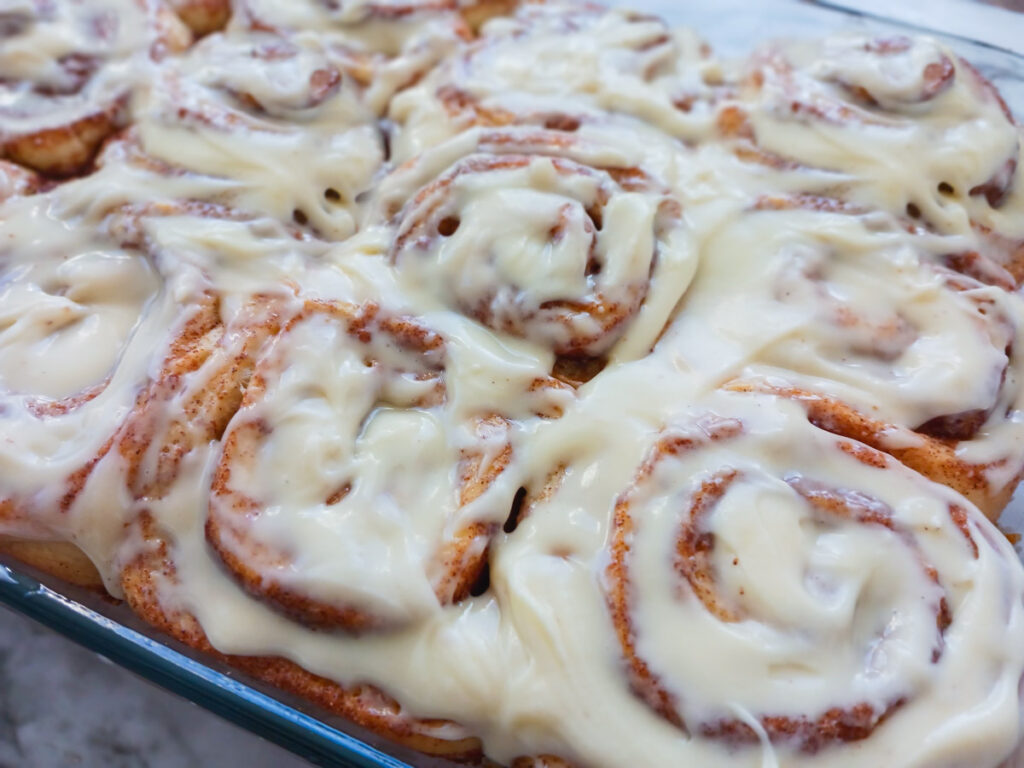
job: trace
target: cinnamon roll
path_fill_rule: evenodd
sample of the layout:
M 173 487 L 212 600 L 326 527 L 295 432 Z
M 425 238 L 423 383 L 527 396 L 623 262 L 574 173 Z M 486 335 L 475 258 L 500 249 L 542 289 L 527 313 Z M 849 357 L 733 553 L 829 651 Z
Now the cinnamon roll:
M 657 437 L 631 483 L 615 501 L 604 588 L 629 687 L 655 716 L 696 742 L 717 742 L 732 754 L 769 749 L 788 764 L 804 765 L 818 758 L 845 765 L 844 750 L 862 763 L 895 749 L 916 765 L 951 759 L 944 737 L 911 744 L 901 738 L 900 722 L 933 723 L 930 733 L 940 733 L 950 705 L 949 692 L 956 691 L 958 712 L 1013 711 L 1017 706 L 1017 688 L 993 688 L 998 666 L 979 675 L 976 652 L 990 637 L 1020 626 L 1020 578 L 1006 566 L 1015 557 L 1005 541 L 969 503 L 865 445 L 797 424 L 787 407 L 758 407 L 746 402 L 734 416 L 715 411 L 690 423 L 669 426 Z M 1006 739 L 987 744 L 985 759 L 995 765 L 1015 747 Z
M 107 0 L 85 4 L 63 0 L 54 3 L 31 0 L 4 13 L 0 34 L 0 92 L 4 95 L 0 112 L 0 156 L 51 176 L 66 177 L 86 170 L 103 140 L 128 122 L 128 101 L 134 82 L 133 68 L 144 67 L 147 60 L 186 48 L 192 39 L 188 30 L 161 0 Z
M 51 537 L 66 528 L 66 516 L 83 491 L 96 466 L 117 441 L 117 435 L 146 397 L 137 393 L 148 382 L 150 355 L 166 350 L 165 375 L 181 363 L 188 344 L 209 324 L 213 308 L 202 301 L 201 275 L 138 251 L 118 246 L 90 219 L 59 219 L 55 214 L 56 198 L 42 195 L 10 200 L 4 205 L 3 245 L 0 251 L 0 291 L 3 307 L 0 335 L 0 383 L 4 405 L 0 411 L 5 437 L 2 448 L 3 486 L 0 496 L 0 528 L 9 534 Z
M 414 87 L 399 94 L 392 102 L 389 115 L 400 128 L 395 139 L 397 159 L 407 160 L 428 143 L 435 143 L 473 125 L 493 127 L 524 124 L 572 132 L 582 123 L 605 120 L 609 114 L 628 114 L 667 129 L 671 134 L 691 138 L 698 135 L 698 112 L 710 117 L 710 110 L 699 108 L 714 100 L 713 82 L 718 75 L 706 45 L 694 35 L 672 30 L 659 17 L 596 5 L 570 6 L 557 3 L 522 3 L 512 16 L 495 19 L 483 29 L 478 39 L 444 61 Z M 547 74 L 536 77 L 538 66 Z
M 391 211 L 396 228 L 389 256 L 412 291 L 427 289 L 431 297 L 492 329 L 522 338 L 569 359 L 607 356 L 626 335 L 632 336 L 623 354 L 639 356 L 650 348 L 686 287 L 694 266 L 678 202 L 657 176 L 638 165 L 638 153 L 590 139 L 589 134 L 524 128 L 473 130 L 434 149 L 399 169 L 381 184 L 378 197 L 385 216 Z
M 765 50 L 752 59 L 744 87 L 722 113 L 728 133 L 738 137 L 751 156 L 779 167 L 798 165 L 819 170 L 819 188 L 804 191 L 819 192 L 840 187 L 845 199 L 913 218 L 941 234 L 962 230 L 965 220 L 1019 241 L 1023 233 L 998 212 L 1012 198 L 1020 149 L 1019 131 L 1012 115 L 996 90 L 975 68 L 932 39 L 847 37 L 800 45 L 794 44 Z M 1022 269 L 1016 249 L 1003 249 L 1000 262 L 1016 274 Z M 862 149 L 854 153 L 847 150 L 853 141 Z
M 448 759 L 459 763 L 480 761 L 482 754 L 480 742 L 455 723 L 441 719 L 416 718 L 404 710 L 398 702 L 374 686 L 365 684 L 346 686 L 312 673 L 290 660 L 274 655 L 235 655 L 222 653 L 212 644 L 194 615 L 175 596 L 175 588 L 178 584 L 178 567 L 174 559 L 174 549 L 166 533 L 149 513 L 143 512 L 131 527 L 138 542 L 138 553 L 121 567 L 119 583 L 126 600 L 133 610 L 147 622 L 190 648 L 222 661 L 243 672 L 278 688 L 295 694 L 365 729 L 367 740 L 381 735 L 416 752 Z
M 774 197 L 762 200 L 709 240 L 698 292 L 666 341 L 711 377 L 733 378 L 730 387 L 787 394 L 815 407 L 814 423 L 903 457 L 913 467 L 960 490 L 995 518 L 1010 497 L 1024 461 L 1007 431 L 1021 403 L 1021 368 L 1017 354 L 1020 308 L 1017 294 L 984 284 L 947 268 L 948 239 L 906 230 L 886 215 L 819 198 Z
M 503 522 L 516 488 L 502 477 L 512 456 L 508 420 L 500 412 L 460 415 L 447 384 L 446 341 L 418 319 L 387 312 L 377 306 L 311 301 L 291 319 L 256 365 L 239 410 L 224 435 L 221 459 L 213 476 L 206 535 L 221 559 L 249 590 L 305 624 L 359 631 L 405 625 L 437 608 L 467 598 L 486 564 L 490 539 Z
M 355 200 L 370 184 L 384 157 L 380 138 L 373 116 L 343 58 L 311 36 L 287 38 L 263 32 L 207 36 L 185 55 L 163 67 L 138 107 L 133 134 L 143 155 L 206 184 L 197 192 L 202 198 L 297 224 L 322 238 L 340 241 L 355 231 Z
M 229 31 L 270 31 L 292 39 L 313 35 L 336 54 L 346 57 L 348 70 L 356 81 L 366 89 L 365 100 L 380 114 L 384 113 L 391 98 L 400 90 L 414 83 L 453 49 L 473 36 L 459 9 L 460 4 L 454 0 L 371 0 L 339 1 L 301 0 L 281 4 L 272 0 L 243 0 L 236 9 Z M 464 4 L 470 9 L 479 7 L 487 16 L 492 10 L 501 11 L 500 0 L 478 0 Z

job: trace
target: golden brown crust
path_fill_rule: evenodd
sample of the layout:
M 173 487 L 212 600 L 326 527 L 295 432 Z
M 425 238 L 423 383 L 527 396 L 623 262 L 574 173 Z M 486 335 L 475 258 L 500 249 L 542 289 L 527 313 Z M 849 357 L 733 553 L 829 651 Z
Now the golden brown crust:
M 97 569 L 85 553 L 74 544 L 64 541 L 43 541 L 28 539 L 0 534 L 0 554 L 8 555 L 38 570 L 76 586 L 98 591 L 105 591 L 104 583 Z
M 264 503 L 232 482 L 233 471 L 255 462 L 272 429 L 262 418 L 243 418 L 233 423 L 223 441 L 221 457 L 213 476 L 206 536 L 214 550 L 246 590 L 310 627 L 339 627 L 351 632 L 385 628 L 389 623 L 371 612 L 354 606 L 324 602 L 280 581 L 274 573 L 291 558 L 284 551 L 252 540 L 247 531 L 249 524 L 264 512 Z M 408 357 L 411 370 L 421 382 L 435 381 L 421 406 L 442 403 L 446 396 L 443 362 L 444 339 L 414 318 L 383 314 L 375 304 L 361 307 L 311 300 L 282 329 L 265 356 L 255 363 L 253 375 L 236 393 L 245 395 L 235 410 L 256 408 L 266 395 L 267 388 L 285 371 L 288 334 L 299 325 L 320 318 L 339 325 L 340 333 L 356 347 L 367 346 L 362 355 L 368 367 L 382 366 L 373 349 L 399 349 Z M 433 557 L 440 566 L 433 586 L 440 605 L 454 604 L 466 598 L 487 562 L 489 541 L 498 526 L 472 520 L 455 531 L 442 544 Z M 483 494 L 511 461 L 511 447 L 506 441 L 503 448 L 490 458 L 478 451 L 464 450 L 459 469 L 459 506 L 465 506 Z M 479 419 L 475 429 L 481 440 L 503 442 L 509 424 L 500 416 Z M 341 501 L 352 487 L 348 484 L 333 491 L 326 502 L 329 506 Z
M 469 2 L 462 4 L 459 10 L 469 27 L 474 33 L 478 33 L 483 25 L 488 21 L 499 16 L 506 16 L 512 14 L 520 4 L 521 0 L 472 0 Z
M 230 0 L 168 0 L 171 6 L 175 12 L 189 28 L 196 37 L 201 37 L 224 28 L 231 16 L 231 5 Z
M 84 171 L 89 167 L 103 142 L 125 123 L 125 100 L 119 100 L 100 110 L 69 123 L 7 138 L 0 147 L 0 153 L 14 161 L 45 175 L 57 178 L 67 177 Z
M 661 462 L 737 438 L 747 431 L 741 420 L 708 417 L 699 422 L 699 430 L 677 433 L 670 430 L 654 445 L 638 469 L 631 485 L 617 499 L 614 511 L 609 564 L 606 569 L 608 606 L 634 693 L 664 719 L 682 731 L 735 744 L 758 744 L 759 736 L 746 720 L 726 717 L 696 722 L 685 722 L 676 696 L 644 658 L 634 619 L 635 586 L 630 571 L 637 526 L 644 526 L 643 514 L 635 509 L 637 495 L 651 480 Z M 747 618 L 741 608 L 720 591 L 712 556 L 717 542 L 706 521 L 733 484 L 742 479 L 744 472 L 726 465 L 707 476 L 687 494 L 688 506 L 678 530 L 671 567 L 709 614 L 724 623 L 737 623 Z M 860 701 L 847 706 L 835 706 L 818 715 L 761 714 L 757 720 L 771 742 L 785 742 L 811 755 L 833 744 L 865 740 L 908 700 L 899 693 L 885 702 Z M 822 520 L 843 520 L 865 526 L 882 526 L 898 536 L 926 580 L 943 590 L 936 571 L 908 529 L 894 519 L 893 511 L 885 502 L 861 491 L 834 487 L 802 474 L 797 466 L 782 479 Z M 834 446 L 871 468 L 904 469 L 873 449 L 838 437 Z M 933 604 L 936 633 L 931 662 L 941 657 L 952 616 L 945 596 Z M 966 522 L 966 510 L 954 504 L 946 504 L 951 521 L 961 531 L 977 558 L 978 547 Z
M 958 491 L 971 501 L 993 521 L 997 520 L 1013 493 L 1020 478 L 1016 477 L 1004 487 L 992 487 L 986 472 L 1001 462 L 978 465 L 966 461 L 957 454 L 955 441 L 945 440 L 914 432 L 912 440 L 898 439 L 897 434 L 909 434 L 910 430 L 869 417 L 837 399 L 791 386 L 737 380 L 726 384 L 725 389 L 738 392 L 757 392 L 775 395 L 798 402 L 807 410 L 808 420 L 820 429 L 852 439 L 890 455 L 930 479 Z
M 121 583 L 128 605 L 148 623 L 191 648 L 210 655 L 262 681 L 303 698 L 362 727 L 414 750 L 460 762 L 476 762 L 482 758 L 481 743 L 473 737 L 447 735 L 463 730 L 448 721 L 415 718 L 402 711 L 400 705 L 380 690 L 368 685 L 343 686 L 307 671 L 284 658 L 265 656 L 235 656 L 221 653 L 212 647 L 194 616 L 183 609 L 168 607 L 158 585 L 162 582 L 173 584 L 176 580 L 176 570 L 170 555 L 170 546 L 149 514 L 143 513 L 135 525 L 146 546 L 142 554 L 126 565 L 121 574 Z
M 0 158 L 6 158 L 51 178 L 60 179 L 88 172 L 103 142 L 128 123 L 129 86 L 104 80 L 112 65 L 121 64 L 125 54 L 118 50 L 118 25 L 100 15 L 90 19 L 95 37 L 95 49 L 67 53 L 54 63 L 63 70 L 65 81 L 56 86 L 48 82 L 14 82 L 18 89 L 33 94 L 28 107 L 22 108 L 16 104 L 8 109 L 20 119 L 8 124 L 4 110 L 0 110 Z M 127 49 L 129 55 L 142 51 L 154 60 L 185 50 L 193 41 L 193 35 L 177 16 L 160 0 L 139 0 L 135 11 L 143 17 L 146 33 L 143 38 L 119 47 Z M 46 4 L 38 4 L 35 12 L 44 18 L 54 10 Z M 70 13 L 86 15 L 91 9 L 79 8 Z M 20 120 L 29 118 L 31 128 L 21 127 Z M 105 81 L 103 86 L 93 89 L 95 81 Z

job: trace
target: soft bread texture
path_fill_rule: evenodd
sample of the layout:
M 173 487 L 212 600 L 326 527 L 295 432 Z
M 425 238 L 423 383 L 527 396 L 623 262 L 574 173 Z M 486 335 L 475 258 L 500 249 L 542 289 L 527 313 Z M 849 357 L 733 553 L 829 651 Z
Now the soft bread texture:
M 57 542 L 26 539 L 6 535 L 0 537 L 0 552 L 56 578 L 80 587 L 98 590 L 104 590 L 102 578 L 93 563 L 81 549 L 68 542 Z

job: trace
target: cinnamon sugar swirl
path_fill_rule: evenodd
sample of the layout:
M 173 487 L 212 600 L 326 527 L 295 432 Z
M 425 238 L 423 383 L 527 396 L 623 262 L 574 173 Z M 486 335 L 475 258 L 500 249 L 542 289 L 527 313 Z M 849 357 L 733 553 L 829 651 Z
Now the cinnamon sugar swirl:
M 673 170 L 632 149 L 605 143 L 603 134 L 522 128 L 472 130 L 396 170 L 379 187 L 385 211 L 398 210 L 390 258 L 406 279 L 433 292 L 441 302 L 472 317 L 493 330 L 520 337 L 567 358 L 606 356 L 633 326 L 648 338 L 632 340 L 633 355 L 643 355 L 653 344 L 667 315 L 685 290 L 694 265 L 680 204 L 665 181 L 646 169 L 654 165 L 664 176 Z
M 512 458 L 508 420 L 499 412 L 460 417 L 452 406 L 445 339 L 415 318 L 397 315 L 372 304 L 359 306 L 310 301 L 285 327 L 256 366 L 239 410 L 229 425 L 213 479 L 206 535 L 220 557 L 246 587 L 309 626 L 340 627 L 355 633 L 409 623 L 434 606 L 458 603 L 469 596 L 485 565 L 491 537 L 502 524 L 516 489 L 502 477 Z M 399 569 L 388 551 L 403 551 Z
M 961 593 L 969 572 L 987 571 L 984 561 L 1001 562 L 1013 556 L 980 516 L 951 493 L 862 444 L 820 433 L 768 426 L 777 416 L 758 415 L 751 422 L 714 412 L 685 427 L 670 426 L 655 441 L 628 488 L 616 499 L 605 579 L 609 609 L 634 693 L 661 718 L 696 740 L 723 741 L 737 748 L 776 745 L 782 755 L 826 755 L 840 746 L 866 742 L 865 754 L 885 744 L 887 722 L 935 716 L 935 731 L 945 719 L 946 701 L 929 699 L 934 690 L 915 670 L 930 667 L 938 677 L 973 665 L 973 646 L 966 636 L 988 621 L 992 627 L 1019 620 L 1012 600 L 999 610 L 980 593 Z M 983 685 L 958 705 L 983 707 L 989 694 Z M 996 564 L 991 590 L 1015 590 Z M 712 649 L 724 666 L 713 671 L 702 663 Z M 874 472 L 894 475 L 882 486 L 869 480 Z M 813 467 L 805 466 L 803 456 L 813 456 Z
M 738 60 L 719 58 L 698 36 L 649 15 L 565 0 L 166 0 L 38 0 L 0 11 L 0 552 L 120 599 L 162 634 L 351 722 L 361 737 L 432 764 L 558 768 L 689 765 L 729 768 L 1008 768 L 1024 754 L 1024 567 L 996 525 L 1023 472 L 1024 199 L 1018 186 L 1020 134 L 1013 112 L 982 73 L 936 39 L 850 34 L 799 43 L 773 42 Z
M 147 61 L 184 49 L 191 43 L 191 33 L 162 0 L 114 0 L 91 3 L 61 1 L 28 0 L 16 3 L 0 20 L 0 92 L 4 95 L 0 115 L 0 155 L 47 174 L 62 177 L 86 170 L 103 140 L 128 122 L 134 67 L 146 67 Z

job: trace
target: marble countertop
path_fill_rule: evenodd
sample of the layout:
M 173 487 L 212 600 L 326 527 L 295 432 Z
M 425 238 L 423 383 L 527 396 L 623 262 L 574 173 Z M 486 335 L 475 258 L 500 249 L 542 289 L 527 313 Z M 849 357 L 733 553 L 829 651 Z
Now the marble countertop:
M 0 607 L 0 768 L 195 768 L 205 766 L 220 768 L 309 768 L 310 764 L 182 699 L 152 685 L 21 616 Z

